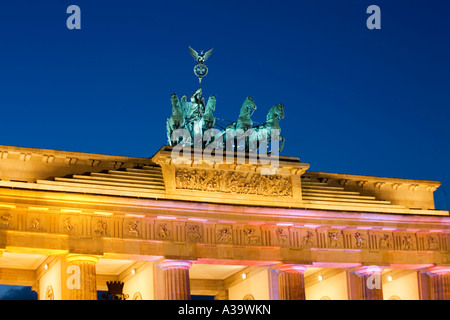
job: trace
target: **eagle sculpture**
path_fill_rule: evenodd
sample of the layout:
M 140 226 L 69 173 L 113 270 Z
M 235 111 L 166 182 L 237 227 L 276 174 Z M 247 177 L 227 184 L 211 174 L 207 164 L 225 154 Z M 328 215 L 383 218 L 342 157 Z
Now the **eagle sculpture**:
M 202 64 L 208 59 L 211 54 L 213 49 L 211 49 L 205 53 L 203 53 L 203 49 L 199 55 L 198 52 L 189 46 L 189 49 L 192 56 L 197 62 Z

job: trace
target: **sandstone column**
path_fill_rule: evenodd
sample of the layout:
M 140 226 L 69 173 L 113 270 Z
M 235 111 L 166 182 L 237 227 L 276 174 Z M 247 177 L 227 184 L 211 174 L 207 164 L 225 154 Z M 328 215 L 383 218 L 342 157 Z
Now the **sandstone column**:
M 363 300 L 383 300 L 382 281 L 382 274 L 383 268 L 378 266 L 366 266 L 360 268 L 353 273 L 358 277 L 360 289 L 360 298 Z
M 305 266 L 299 265 L 286 264 L 278 267 L 278 280 L 279 300 L 305 300 L 304 272 L 307 268 Z
M 190 300 L 189 270 L 192 265 L 192 262 L 179 260 L 165 260 L 157 265 L 162 269 L 163 273 L 164 299 L 167 300 Z
M 64 266 L 62 272 L 64 282 L 63 280 L 62 286 L 64 287 L 63 294 L 63 300 L 97 300 L 96 273 L 96 264 L 99 259 L 97 256 L 71 254 L 66 257 Z
M 428 273 L 430 285 L 430 300 L 450 300 L 450 267 L 436 267 L 431 269 Z

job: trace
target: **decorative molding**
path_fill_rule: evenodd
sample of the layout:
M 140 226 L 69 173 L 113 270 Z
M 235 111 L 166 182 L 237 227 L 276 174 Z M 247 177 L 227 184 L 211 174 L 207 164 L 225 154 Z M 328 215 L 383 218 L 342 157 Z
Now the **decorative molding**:
M 401 230 L 390 230 L 360 228 L 349 226 L 341 228 L 323 225 L 319 228 L 313 229 L 306 226 L 290 226 L 249 222 L 229 223 L 225 222 L 176 220 L 160 219 L 155 216 L 145 216 L 135 217 L 118 214 L 112 214 L 108 216 L 99 216 L 95 214 L 83 213 L 72 213 L 60 214 L 58 210 L 38 211 L 19 209 L 0 210 L 0 230 L 13 231 L 7 235 L 15 235 L 14 231 L 25 234 L 40 233 L 40 237 L 54 237 L 58 235 L 69 235 L 73 241 L 81 239 L 99 239 L 105 237 L 117 240 L 122 239 L 167 241 L 182 245 L 187 243 L 211 245 L 221 245 L 277 247 L 299 249 L 328 249 L 384 251 L 429 251 L 448 252 L 450 241 L 450 233 L 443 230 L 438 232 L 417 229 Z
M 77 163 L 78 159 L 74 157 L 66 157 L 65 159 L 65 163 L 69 165 L 75 165 Z
M 30 161 L 31 159 L 31 155 L 32 157 L 31 153 L 20 153 L 19 158 L 20 160 L 25 161 Z
M 356 185 L 361 188 L 365 187 L 364 186 L 367 182 L 368 181 L 364 181 L 362 180 L 360 181 L 356 181 Z
M 49 164 L 54 162 L 55 158 L 53 155 L 43 155 L 42 160 L 43 163 L 49 163 Z
M 55 299 L 54 294 L 54 293 L 53 289 L 51 285 L 49 285 L 46 290 L 45 296 L 45 300 L 53 300 Z
M 133 295 L 132 300 L 143 300 L 142 297 L 141 293 L 139 292 L 135 292 Z
M 111 163 L 114 169 L 118 169 L 122 167 L 124 164 L 124 162 L 116 161 L 112 161 Z
M 381 189 L 382 187 L 385 183 L 386 182 L 375 182 L 374 185 L 376 189 Z
M 394 183 L 391 185 L 393 190 L 398 190 L 399 187 L 403 185 L 400 183 Z
M 99 160 L 94 159 L 90 159 L 89 158 L 88 163 L 90 167 L 95 167 L 100 166 L 98 165 L 102 162 Z

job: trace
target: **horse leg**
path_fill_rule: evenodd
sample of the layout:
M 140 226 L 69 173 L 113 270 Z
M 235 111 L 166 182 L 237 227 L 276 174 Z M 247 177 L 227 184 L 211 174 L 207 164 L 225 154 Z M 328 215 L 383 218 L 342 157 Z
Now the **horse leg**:
M 279 152 L 280 154 L 284 146 L 285 138 L 280 136 L 281 140 L 281 145 L 279 149 Z
M 170 120 L 172 119 L 170 118 L 169 117 L 166 123 L 166 131 L 169 145 L 172 146 L 173 146 L 172 140 L 171 136 L 173 131 Z

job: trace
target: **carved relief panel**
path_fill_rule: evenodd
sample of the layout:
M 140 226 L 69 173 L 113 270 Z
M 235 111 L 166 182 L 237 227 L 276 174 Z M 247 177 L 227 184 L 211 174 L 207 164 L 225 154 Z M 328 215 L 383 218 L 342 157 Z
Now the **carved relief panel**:
M 341 230 L 339 229 L 328 229 L 327 232 L 327 240 L 328 248 L 344 248 L 343 235 Z
M 45 232 L 47 229 L 47 222 L 46 215 L 42 213 L 38 213 L 30 211 L 29 211 L 26 218 L 26 229 L 27 231 L 36 232 Z
M 244 245 L 260 245 L 261 243 L 261 228 L 257 226 L 245 226 L 243 230 L 244 236 Z
M 203 231 L 202 224 L 200 223 L 187 223 L 186 226 L 186 241 L 191 242 L 203 242 Z
M 311 229 L 302 229 L 300 232 L 300 247 L 305 248 L 310 248 L 317 247 L 317 241 L 316 234 L 315 230 Z
M 382 231 L 381 231 L 377 233 L 377 239 L 378 249 L 394 249 L 394 240 L 392 232 Z
M 440 250 L 440 242 L 439 234 L 437 233 L 417 233 L 416 236 L 417 236 L 418 246 L 417 244 L 418 250 L 435 251 Z
M 172 221 L 156 221 L 155 224 L 155 238 L 159 240 L 173 240 L 173 228 Z
M 275 238 L 274 245 L 285 246 L 289 246 L 290 242 L 290 232 L 289 227 L 276 227 L 275 230 Z
M 133 218 L 125 218 L 123 221 L 123 233 L 124 237 L 129 238 L 142 238 L 142 221 L 141 219 Z
M 221 192 L 235 194 L 257 195 L 268 196 L 292 196 L 292 184 L 289 176 L 273 175 L 262 175 L 250 172 L 228 171 L 189 169 L 177 168 L 175 175 L 177 189 L 193 190 L 215 192 Z
M 344 230 L 343 232 L 345 236 L 345 244 L 346 248 L 357 249 L 365 249 L 369 248 L 369 235 L 367 230 L 350 229 L 348 230 Z
M 432 234 L 427 234 L 426 239 L 425 246 L 426 250 L 438 250 L 440 249 L 439 240 L 439 236 L 440 235 L 431 233 Z
M 396 249 L 401 250 L 417 250 L 417 244 L 416 237 L 415 233 L 411 232 L 394 232 L 396 245 Z
M 13 229 L 15 225 L 15 218 L 11 212 L 7 210 L 0 210 L 0 229 Z
M 92 231 L 92 235 L 97 236 L 109 236 L 109 225 L 108 220 L 107 218 L 93 217 L 92 216 L 91 223 Z
M 79 229 L 81 224 L 81 220 L 79 216 L 75 215 L 60 215 L 59 218 L 59 231 L 60 233 L 69 234 L 79 234 Z
M 232 227 L 230 224 L 217 224 L 216 227 L 216 238 L 215 236 L 216 243 L 221 244 L 233 244 Z

